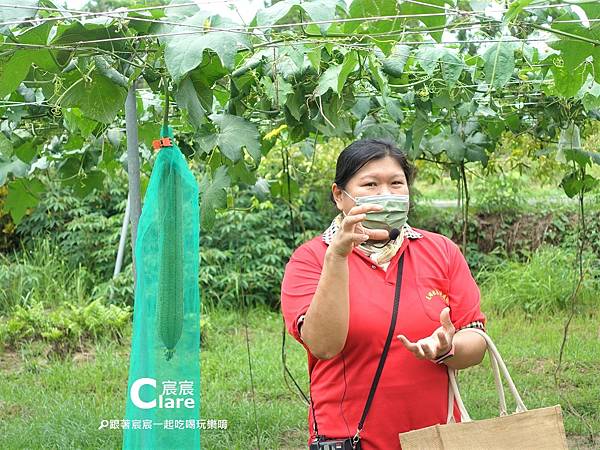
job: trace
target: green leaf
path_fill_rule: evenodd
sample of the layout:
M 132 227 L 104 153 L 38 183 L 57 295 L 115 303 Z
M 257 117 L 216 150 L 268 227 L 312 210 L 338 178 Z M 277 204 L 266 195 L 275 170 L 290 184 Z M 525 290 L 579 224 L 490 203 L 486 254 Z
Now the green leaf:
M 372 117 L 368 116 L 363 122 L 355 131 L 356 135 L 361 138 L 375 138 L 386 139 L 397 142 L 399 134 L 399 128 L 397 124 L 389 122 L 379 123 Z
M 17 50 L 19 51 L 10 52 L 4 55 L 0 56 L 0 99 L 16 90 L 20 83 L 24 80 L 28 73 L 31 65 L 31 58 L 34 53 L 29 50 Z
M 560 184 L 566 194 L 570 199 L 577 195 L 580 191 L 583 185 L 582 180 L 578 176 L 577 172 L 571 172 L 565 176 L 562 180 Z
M 384 97 L 388 96 L 390 90 L 387 77 L 383 74 L 380 61 L 372 54 L 370 54 L 367 59 L 369 72 L 371 76 L 375 86 Z
M 594 189 L 600 185 L 600 180 L 588 174 L 587 173 L 584 177 L 583 182 L 583 189 L 584 193 L 590 191 Z
M 205 148 L 217 146 L 224 155 L 232 161 L 236 162 L 242 158 L 242 148 L 245 147 L 256 162 L 260 162 L 261 154 L 258 130 L 255 125 L 240 117 L 226 114 L 219 115 L 214 114 L 209 117 L 218 126 L 219 132 L 213 135 L 203 137 L 201 139 Z
M 121 108 L 123 107 L 127 93 L 125 89 L 117 85 L 105 77 L 94 71 L 91 75 L 91 82 L 81 78 L 74 82 L 63 97 L 61 105 L 65 107 L 76 107 L 80 108 L 84 116 L 102 123 L 108 124 L 112 122 Z
M 184 37 L 180 36 L 166 37 L 165 56 L 165 63 L 168 70 L 175 82 L 179 82 L 187 73 L 199 66 L 207 49 L 214 52 L 221 58 L 222 65 L 230 70 L 234 68 L 238 47 L 251 47 L 246 35 L 238 32 L 218 31 L 213 31 L 202 34 L 198 33 L 189 34 Z M 184 25 L 177 26 L 168 31 L 174 33 L 189 32 L 190 28 L 185 25 L 206 26 L 209 19 L 210 26 L 216 28 L 231 28 L 236 25 L 217 16 L 209 18 L 206 13 L 201 12 L 184 21 Z
M 5 202 L 5 207 L 10 213 L 14 223 L 18 225 L 26 213 L 29 208 L 35 208 L 38 204 L 40 199 L 40 195 L 45 189 L 45 188 L 42 182 L 36 179 L 23 179 L 21 178 L 8 183 L 8 193 Z
M 71 156 L 61 161 L 58 168 L 59 179 L 63 184 L 67 184 L 73 179 L 78 176 L 79 172 L 80 172 L 82 163 L 78 158 Z
M 267 26 L 282 22 L 284 18 L 295 12 L 302 10 L 314 21 L 324 21 L 333 19 L 335 16 L 336 7 L 338 3 L 337 0 L 315 0 L 300 3 L 300 0 L 284 0 L 274 4 L 267 8 L 258 11 L 254 21 L 259 26 Z M 331 24 L 327 23 L 318 25 L 321 31 L 325 31 L 329 28 Z
M 38 142 L 33 139 L 31 139 L 18 146 L 15 150 L 15 155 L 22 161 L 27 164 L 31 163 L 31 162 L 37 154 L 37 148 Z
M 599 84 L 593 80 L 589 80 L 580 90 L 577 95 L 577 98 L 580 98 L 584 107 L 586 111 L 589 111 L 600 108 L 600 84 Z
M 6 159 L 10 158 L 13 154 L 13 145 L 11 141 L 0 131 L 0 157 Z
M 231 176 L 232 182 L 237 183 L 244 183 L 249 185 L 253 185 L 256 181 L 256 173 L 247 165 L 243 159 L 241 159 L 229 168 L 228 172 Z
M 500 42 L 493 45 L 484 53 L 482 57 L 484 61 L 484 71 L 486 78 L 486 82 L 497 88 L 505 86 L 512 76 L 515 66 L 514 51 L 514 47 L 512 43 Z
M 484 149 L 478 146 L 473 145 L 469 145 L 466 147 L 465 156 L 466 160 L 473 162 L 477 161 L 481 162 L 482 166 L 486 167 L 489 159 Z
M 531 4 L 533 0 L 517 0 L 511 3 L 509 8 L 505 14 L 505 21 L 511 22 L 524 12 L 524 8 L 530 4 Z
M 414 152 L 414 159 L 418 158 L 421 152 L 420 145 L 425 132 L 429 125 L 429 122 L 427 112 L 420 108 L 416 108 L 416 118 L 412 128 L 412 148 Z
M 355 70 L 358 63 L 358 57 L 356 51 L 350 51 L 345 55 L 343 63 L 339 65 L 331 66 L 326 70 L 320 78 L 314 94 L 316 96 L 321 96 L 327 92 L 330 89 L 338 95 L 341 93 L 348 76 L 351 73 Z
M 8 176 L 12 174 L 15 177 L 20 178 L 26 176 L 29 169 L 29 165 L 17 158 L 14 157 L 8 160 L 4 160 L 0 157 L 0 186 L 2 186 L 6 183 Z
M 420 3 L 403 2 L 401 5 L 401 14 L 407 14 L 416 15 L 421 22 L 429 28 L 440 27 L 440 31 L 434 31 L 428 32 L 436 42 L 441 42 L 443 31 L 441 28 L 446 24 L 446 17 L 444 14 L 440 15 L 430 15 L 433 14 L 445 13 L 445 0 L 420 0 Z M 432 6 L 423 5 L 424 2 Z
M 587 70 L 586 66 L 581 66 L 575 70 L 569 71 L 562 67 L 551 66 L 551 70 L 554 77 L 554 91 L 559 95 L 566 98 L 570 98 L 575 96 L 581 88 L 587 76 Z
M 152 140 L 159 139 L 160 135 L 161 124 L 159 124 L 152 122 L 146 122 L 138 124 L 138 140 L 140 144 L 145 144 L 147 149 L 152 149 Z
M 454 86 L 460 77 L 464 66 L 463 62 L 456 54 L 445 49 L 443 53 L 440 58 L 440 62 L 442 67 L 442 75 L 444 79 L 447 83 L 449 87 L 454 87 Z
M 202 228 L 210 229 L 214 226 L 215 216 L 215 209 L 226 207 L 226 201 L 227 197 L 225 189 L 230 186 L 231 181 L 228 175 L 226 166 L 220 166 L 216 171 L 212 179 L 207 172 L 199 183 L 201 222 Z
M 563 152 L 566 161 L 572 161 L 579 165 L 582 168 L 589 164 L 591 165 L 591 159 L 587 152 L 583 151 L 579 149 L 565 149 Z
M 307 57 L 313 67 L 317 72 L 320 70 L 321 54 L 322 50 L 320 46 L 317 46 L 317 47 L 307 53 Z
M 259 10 L 256 15 L 254 21 L 258 26 L 269 26 L 277 23 L 289 13 L 293 7 L 300 5 L 300 0 L 284 0 L 273 4 L 270 7 Z
M 258 199 L 262 200 L 266 200 L 270 194 L 270 186 L 267 180 L 263 178 L 259 178 L 256 182 L 252 189 L 252 191 Z
M 358 18 L 388 16 L 398 15 L 400 11 L 396 0 L 353 0 L 349 8 L 349 14 L 350 18 Z M 405 20 L 397 18 L 395 19 L 384 19 L 369 21 L 358 20 L 346 22 L 343 27 L 344 34 L 356 34 L 375 35 L 400 30 Z M 375 38 L 371 38 L 376 45 L 386 54 L 389 54 L 394 44 L 388 36 L 380 40 Z
M 457 163 L 461 162 L 465 159 L 466 149 L 464 142 L 456 135 L 450 135 L 444 143 L 444 149 L 450 161 Z
M 185 77 L 179 84 L 175 93 L 175 99 L 178 105 L 186 111 L 188 115 L 190 123 L 194 128 L 199 129 L 200 125 L 206 123 L 206 116 L 205 111 L 199 99 L 193 84 L 189 77 Z
M 122 37 L 124 36 L 123 30 L 116 26 L 108 26 L 104 23 L 99 23 L 87 22 L 84 24 L 76 20 L 67 25 L 58 25 L 53 39 L 51 40 L 50 44 L 60 46 L 70 46 L 70 44 L 77 46 L 79 42 L 92 41 L 105 41 L 91 44 L 85 44 L 86 47 L 97 47 L 111 52 L 126 51 L 126 41 L 112 40 L 113 38 Z M 71 48 L 66 50 L 56 50 L 56 60 L 62 66 L 68 65 L 74 52 Z
M 370 99 L 365 97 L 358 97 L 356 101 L 351 110 L 354 115 L 355 115 L 357 119 L 362 120 L 368 113 L 370 109 Z
M 564 65 L 565 70 L 569 72 L 574 70 L 584 63 L 585 59 L 593 54 L 594 48 L 593 44 L 572 40 L 564 40 L 560 40 L 548 44 L 553 48 L 560 51 L 560 56 Z
M 297 121 L 300 121 L 304 111 L 306 110 L 304 100 L 304 95 L 302 90 L 298 87 L 293 91 L 293 95 L 288 96 L 285 104 L 293 118 Z
M 62 111 L 65 126 L 71 134 L 79 132 L 83 138 L 88 138 L 99 123 L 94 120 L 89 119 L 84 116 L 79 108 L 63 108 Z
M 264 77 L 261 79 L 261 83 L 263 86 L 268 97 L 274 105 L 279 106 L 286 104 L 288 95 L 294 93 L 294 91 L 291 84 L 287 82 L 280 76 L 278 76 L 274 84 L 270 77 Z
M 341 137 L 345 137 L 352 132 L 352 130 L 347 111 L 347 107 L 342 99 L 337 96 L 327 94 L 322 100 L 322 109 L 316 118 L 310 120 L 309 124 L 304 124 L 305 128 L 312 125 L 324 136 L 330 137 L 334 136 Z
M 600 27 L 597 22 L 592 22 L 589 27 L 583 26 L 579 15 L 574 12 L 566 12 L 552 21 L 552 28 L 558 30 L 574 35 L 598 41 L 600 38 Z M 588 19 L 596 19 L 599 11 L 598 6 L 584 5 L 582 1 L 581 8 L 587 11 Z M 572 40 L 575 38 L 568 36 L 560 36 L 561 40 Z
M 439 59 L 443 52 L 443 50 L 437 47 L 430 45 L 423 45 L 417 50 L 415 58 L 416 58 L 419 64 L 427 74 L 431 76 L 435 71 Z
M 53 24 L 50 22 L 45 22 L 40 25 L 30 28 L 26 31 L 18 36 L 18 42 L 24 44 L 43 45 L 47 44 L 49 35 Z M 30 62 L 34 63 L 38 66 L 50 72 L 56 71 L 59 67 L 53 55 L 52 51 L 42 48 L 31 48 L 26 50 L 31 58 Z
M 387 74 L 394 77 L 399 77 L 403 74 L 406 63 L 407 62 L 411 52 L 410 46 L 398 44 L 393 47 L 390 55 L 382 60 L 382 70 Z
M 302 2 L 300 5 L 313 21 L 328 21 L 335 18 L 336 9 L 339 2 L 336 0 L 311 0 L 313 1 Z M 325 33 L 330 27 L 332 23 L 324 23 L 318 25 L 322 33 Z
M 305 157 L 308 158 L 312 158 L 313 155 L 315 150 L 314 142 L 311 138 L 311 140 L 306 140 L 300 143 L 300 150 Z
M 426 150 L 434 156 L 436 156 L 442 153 L 444 149 L 444 144 L 447 137 L 446 133 L 443 132 L 433 136 L 426 141 Z
M 190 77 L 195 86 L 199 82 L 207 87 L 212 88 L 215 83 L 220 80 L 228 74 L 228 70 L 224 68 L 220 58 L 216 54 L 205 52 L 203 58 L 201 65 L 196 69 L 190 72 Z
M 64 184 L 71 186 L 76 196 L 83 198 L 92 193 L 95 189 L 100 190 L 103 188 L 103 182 L 105 177 L 104 173 L 98 170 L 93 170 L 77 177 Z
M 385 101 L 385 106 L 386 110 L 392 119 L 397 123 L 401 123 L 404 119 L 404 115 L 401 103 L 398 99 L 388 98 Z

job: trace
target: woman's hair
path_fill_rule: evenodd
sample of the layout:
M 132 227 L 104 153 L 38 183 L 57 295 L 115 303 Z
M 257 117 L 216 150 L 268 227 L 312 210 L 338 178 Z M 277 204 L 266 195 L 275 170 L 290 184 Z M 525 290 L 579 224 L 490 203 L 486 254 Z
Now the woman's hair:
M 413 181 L 415 171 L 414 167 L 408 160 L 405 154 L 392 141 L 381 139 L 362 139 L 352 143 L 343 150 L 338 157 L 336 165 L 336 173 L 334 182 L 344 190 L 348 182 L 364 165 L 371 161 L 384 158 L 389 156 L 395 159 L 402 168 L 408 184 L 410 188 Z M 333 195 L 330 191 L 330 199 L 334 201 Z

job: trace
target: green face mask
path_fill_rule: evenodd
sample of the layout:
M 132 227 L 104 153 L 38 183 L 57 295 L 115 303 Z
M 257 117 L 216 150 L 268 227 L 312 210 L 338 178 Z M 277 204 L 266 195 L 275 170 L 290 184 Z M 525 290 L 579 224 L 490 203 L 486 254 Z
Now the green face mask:
M 343 192 L 356 202 L 356 206 L 367 204 L 375 204 L 383 206 L 383 210 L 367 213 L 366 218 L 362 223 L 365 228 L 372 229 L 384 229 L 389 231 L 395 228 L 399 230 L 406 224 L 409 208 L 409 195 L 398 195 L 394 194 L 365 196 L 355 198 L 351 196 L 344 190 Z

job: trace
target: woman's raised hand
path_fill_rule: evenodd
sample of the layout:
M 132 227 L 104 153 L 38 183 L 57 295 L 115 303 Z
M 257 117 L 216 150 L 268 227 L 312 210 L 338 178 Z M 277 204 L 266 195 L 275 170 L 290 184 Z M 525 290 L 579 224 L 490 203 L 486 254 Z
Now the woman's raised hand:
M 450 318 L 450 308 L 444 308 L 440 314 L 440 322 L 441 326 L 433 332 L 431 336 L 421 339 L 416 342 L 412 342 L 403 335 L 398 335 L 397 338 L 403 343 L 404 347 L 412 353 L 418 359 L 423 359 L 434 360 L 440 356 L 448 352 L 452 347 L 453 338 L 456 331 L 454 326 Z
M 361 222 L 365 220 L 367 212 L 376 211 L 381 211 L 384 207 L 374 204 L 366 204 L 358 206 L 354 206 L 342 220 L 340 228 L 336 234 L 330 246 L 331 251 L 335 254 L 341 257 L 346 257 L 351 253 L 353 248 L 361 244 L 369 239 L 378 240 L 383 240 L 389 237 L 388 231 L 383 229 L 368 229 L 362 226 Z

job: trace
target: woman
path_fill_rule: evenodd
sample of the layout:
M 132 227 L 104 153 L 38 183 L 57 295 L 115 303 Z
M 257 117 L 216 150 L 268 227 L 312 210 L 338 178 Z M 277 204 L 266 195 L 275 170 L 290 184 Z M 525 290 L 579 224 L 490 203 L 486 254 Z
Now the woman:
M 353 142 L 339 156 L 332 191 L 332 199 L 340 213 L 323 234 L 305 243 L 295 251 L 286 267 L 281 293 L 282 310 L 288 331 L 307 349 L 312 404 L 309 410 L 310 444 L 316 440 L 347 438 L 355 436 L 390 327 L 399 259 L 403 254 L 403 266 L 398 315 L 389 352 L 363 427 L 359 434 L 362 450 L 400 448 L 398 433 L 446 422 L 448 405 L 448 387 L 447 366 L 460 369 L 481 363 L 486 347 L 484 339 L 476 333 L 455 331 L 471 327 L 484 328 L 485 318 L 480 309 L 479 290 L 459 249 L 451 240 L 438 234 L 411 228 L 406 222 L 409 188 L 414 170 L 402 152 L 391 142 L 374 139 Z

